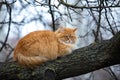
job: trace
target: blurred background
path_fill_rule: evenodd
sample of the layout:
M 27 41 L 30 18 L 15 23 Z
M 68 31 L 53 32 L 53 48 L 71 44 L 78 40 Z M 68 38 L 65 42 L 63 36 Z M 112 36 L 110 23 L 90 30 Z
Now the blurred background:
M 77 35 L 78 38 L 77 45 L 78 48 L 84 47 L 92 43 L 102 41 L 108 39 L 109 39 L 117 33 L 120 29 L 120 0 L 0 0 L 0 62 L 5 62 L 12 61 L 12 55 L 15 47 L 19 39 L 20 39 L 24 36 L 33 31 L 40 30 L 50 30 L 54 31 L 61 26 L 68 27 L 76 27 L 78 28 Z M 109 67 L 92 72 L 83 75 L 70 78 L 64 80 L 120 80 L 120 65 L 115 65 Z

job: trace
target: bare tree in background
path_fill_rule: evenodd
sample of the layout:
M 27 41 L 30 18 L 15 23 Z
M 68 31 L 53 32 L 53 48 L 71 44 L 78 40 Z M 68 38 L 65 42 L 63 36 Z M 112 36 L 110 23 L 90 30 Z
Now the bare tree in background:
M 0 19 L 0 54 L 6 54 L 3 61 L 6 62 L 7 62 L 12 59 L 11 55 L 14 49 L 15 44 L 14 44 L 21 36 L 21 30 L 26 24 L 30 24 L 33 22 L 37 23 L 39 25 L 40 22 L 44 27 L 48 27 L 54 31 L 60 26 L 65 26 L 78 27 L 79 31 L 78 32 L 79 39 L 78 40 L 78 46 L 81 47 L 85 46 L 93 42 L 95 43 L 97 42 L 101 42 L 106 39 L 108 39 L 112 36 L 113 36 L 119 31 L 120 23 L 120 8 L 119 10 L 120 5 L 120 1 L 118 0 L 72 0 L 31 0 L 33 1 L 27 0 L 4 0 L 0 1 L 0 16 L 2 16 Z M 112 76 L 113 77 L 109 79 L 119 80 L 120 72 L 116 74 L 113 69 L 115 68 L 113 67 L 109 67 L 102 70 L 108 72 L 110 76 Z M 97 72 L 91 72 L 89 76 L 86 80 L 97 80 L 94 78 Z M 16 35 L 16 39 L 13 39 L 9 38 L 10 34 L 14 34 Z M 51 20 L 51 22 L 47 22 L 47 18 L 48 16 Z M 82 80 L 83 78 L 79 77 L 79 80 L 81 79 Z M 33 9 L 33 11 L 31 10 L 29 9 Z M 46 9 L 45 11 L 43 10 Z M 76 77 L 75 80 L 77 79 Z

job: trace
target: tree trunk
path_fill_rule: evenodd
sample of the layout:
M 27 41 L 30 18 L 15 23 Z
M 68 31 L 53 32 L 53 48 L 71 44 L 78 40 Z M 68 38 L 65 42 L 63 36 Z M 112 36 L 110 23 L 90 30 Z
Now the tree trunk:
M 118 32 L 114 37 L 108 40 L 103 41 L 101 42 L 97 42 L 85 47 L 81 48 L 78 49 L 72 52 L 72 54 L 62 57 L 52 61 L 47 61 L 49 62 L 43 63 L 43 64 L 32 69 L 30 69 L 24 68 L 15 62 L 4 63 L 0 63 L 0 80 L 60 80 L 62 79 L 71 77 L 76 76 L 90 72 L 96 70 L 106 67 L 114 65 L 120 63 L 120 32 Z

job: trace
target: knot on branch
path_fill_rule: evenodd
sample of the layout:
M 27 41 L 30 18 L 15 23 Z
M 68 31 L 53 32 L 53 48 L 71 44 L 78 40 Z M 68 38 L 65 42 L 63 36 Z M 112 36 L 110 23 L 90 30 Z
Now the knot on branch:
M 44 78 L 46 79 L 43 80 L 55 80 L 55 77 L 56 75 L 54 71 L 50 69 L 46 69 L 44 74 Z

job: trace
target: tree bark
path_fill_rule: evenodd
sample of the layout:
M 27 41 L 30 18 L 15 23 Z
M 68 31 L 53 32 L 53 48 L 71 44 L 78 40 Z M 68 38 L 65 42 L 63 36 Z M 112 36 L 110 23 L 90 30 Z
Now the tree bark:
M 59 80 L 71 77 L 76 76 L 83 74 L 100 69 L 106 67 L 114 65 L 120 63 L 120 32 L 118 32 L 114 37 L 108 40 L 106 40 L 99 42 L 93 43 L 88 46 L 82 48 L 76 49 L 76 50 L 72 52 L 72 54 L 62 57 L 59 58 L 55 60 L 46 62 L 41 65 L 36 67 L 32 69 L 24 68 L 17 63 L 18 62 L 0 63 L 0 80 Z

